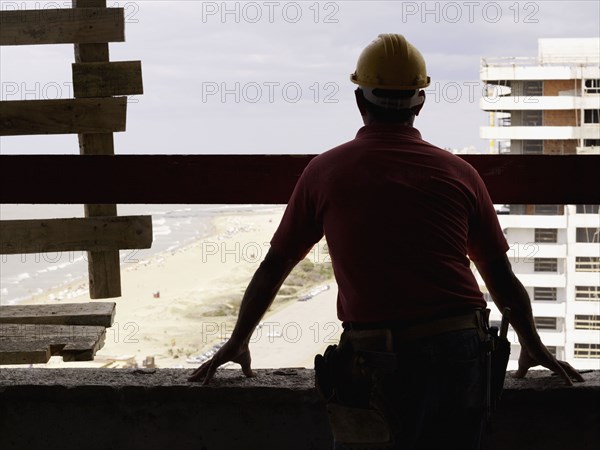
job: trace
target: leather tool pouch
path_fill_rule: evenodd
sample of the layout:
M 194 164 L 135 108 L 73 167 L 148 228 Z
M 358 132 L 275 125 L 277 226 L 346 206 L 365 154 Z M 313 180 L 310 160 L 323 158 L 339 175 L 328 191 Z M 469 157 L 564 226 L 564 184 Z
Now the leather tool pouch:
M 491 370 L 490 385 L 491 393 L 490 397 L 491 405 L 490 404 L 491 412 L 495 410 L 502 394 L 506 371 L 510 355 L 510 342 L 505 338 L 499 337 L 497 328 L 493 327 L 489 329 L 492 344 L 491 355 Z
M 350 450 L 378 450 L 387 448 L 394 442 L 388 421 L 382 409 L 377 407 L 378 402 L 372 400 L 377 398 L 376 385 L 368 367 L 362 367 L 364 359 L 361 352 L 355 352 L 350 345 L 339 346 L 333 345 L 327 348 L 323 355 L 315 355 L 315 368 L 316 388 L 325 401 L 332 432 L 336 441 Z
M 337 345 L 328 346 L 323 355 L 317 354 L 314 360 L 316 389 L 326 403 L 334 399 L 335 393 L 335 379 L 334 370 Z

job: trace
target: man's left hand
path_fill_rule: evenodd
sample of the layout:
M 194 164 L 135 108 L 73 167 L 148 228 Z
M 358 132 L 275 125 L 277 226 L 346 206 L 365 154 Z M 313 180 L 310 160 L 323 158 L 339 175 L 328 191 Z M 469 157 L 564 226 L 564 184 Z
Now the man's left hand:
M 251 370 L 251 358 L 248 343 L 237 343 L 230 339 L 220 348 L 210 360 L 204 363 L 192 373 L 188 380 L 193 382 L 203 380 L 203 385 L 208 385 L 212 379 L 218 367 L 230 361 L 240 364 L 243 372 L 246 377 L 253 377 L 257 375 Z

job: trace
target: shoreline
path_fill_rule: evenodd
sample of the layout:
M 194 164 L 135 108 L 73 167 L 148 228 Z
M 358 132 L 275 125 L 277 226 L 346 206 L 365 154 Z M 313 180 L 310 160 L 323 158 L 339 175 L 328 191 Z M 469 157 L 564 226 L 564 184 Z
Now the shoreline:
M 104 347 L 98 351 L 94 361 L 64 363 L 60 357 L 52 357 L 47 364 L 33 365 L 38 367 L 142 367 L 147 357 L 152 357 L 157 368 L 194 368 L 198 362 L 187 363 L 187 359 L 207 352 L 233 329 L 243 293 L 254 272 L 265 256 L 271 238 L 283 214 L 284 206 L 265 209 L 240 211 L 224 211 L 211 219 L 213 233 L 178 248 L 158 253 L 129 266 L 121 265 L 122 297 L 98 301 L 116 301 L 116 313 L 113 326 L 107 329 Z M 87 286 L 89 281 L 84 276 L 39 294 L 34 295 L 18 304 L 45 304 L 90 302 Z M 305 278 L 305 286 L 291 286 L 284 295 L 278 296 L 263 321 L 274 315 L 284 314 L 276 320 L 293 323 L 294 307 L 288 314 L 290 318 L 285 318 L 286 310 L 297 303 L 296 299 L 324 281 L 309 282 L 313 279 Z M 269 357 L 263 364 L 277 366 L 277 358 Z M 315 268 L 308 263 L 302 266 L 299 273 Z M 326 272 L 320 277 L 331 281 Z

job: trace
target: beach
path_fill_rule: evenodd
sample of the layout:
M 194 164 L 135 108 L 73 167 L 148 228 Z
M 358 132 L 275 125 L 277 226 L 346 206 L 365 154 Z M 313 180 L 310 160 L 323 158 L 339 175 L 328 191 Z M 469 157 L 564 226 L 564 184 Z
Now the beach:
M 198 366 L 232 331 L 244 290 L 269 248 L 269 242 L 283 214 L 283 207 L 215 213 L 212 221 L 210 234 L 185 245 L 141 259 L 132 258 L 121 265 L 122 297 L 97 301 L 116 301 L 116 313 L 113 326 L 107 329 L 105 344 L 98 352 L 94 361 L 64 363 L 60 357 L 52 357 L 46 367 L 143 367 L 148 360 L 160 368 L 190 368 Z M 252 338 L 251 347 L 254 368 L 293 367 L 312 367 L 314 355 L 336 340 L 341 332 L 335 309 L 336 288 L 323 240 L 292 273 Z M 86 278 L 79 278 L 53 289 L 46 290 L 20 302 L 20 304 L 45 304 L 90 302 Z

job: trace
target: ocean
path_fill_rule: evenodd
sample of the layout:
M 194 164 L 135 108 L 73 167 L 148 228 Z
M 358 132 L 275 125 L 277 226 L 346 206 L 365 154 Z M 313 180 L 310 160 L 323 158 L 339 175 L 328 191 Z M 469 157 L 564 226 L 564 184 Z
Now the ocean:
M 218 214 L 252 211 L 262 209 L 272 209 L 273 205 L 118 205 L 118 215 L 152 215 L 153 241 L 151 248 L 142 250 L 120 250 L 121 265 L 142 263 L 155 254 L 172 251 L 212 233 L 212 219 Z M 70 283 L 78 279 L 87 281 L 87 253 L 82 251 L 12 255 L 1 255 L 0 270 L 0 305 L 16 304 L 29 297 Z M 83 217 L 83 205 L 0 205 L 0 219 L 5 220 Z M 65 299 L 87 293 L 87 289 L 64 292 Z

